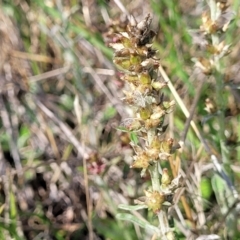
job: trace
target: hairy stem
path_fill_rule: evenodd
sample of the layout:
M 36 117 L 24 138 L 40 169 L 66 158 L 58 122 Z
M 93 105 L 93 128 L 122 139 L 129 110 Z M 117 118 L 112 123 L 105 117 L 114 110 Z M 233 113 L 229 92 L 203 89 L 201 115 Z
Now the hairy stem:
M 160 189 L 160 175 L 158 169 L 158 163 L 154 164 L 153 166 L 149 167 L 150 176 L 151 176 L 152 187 L 153 191 L 159 191 Z

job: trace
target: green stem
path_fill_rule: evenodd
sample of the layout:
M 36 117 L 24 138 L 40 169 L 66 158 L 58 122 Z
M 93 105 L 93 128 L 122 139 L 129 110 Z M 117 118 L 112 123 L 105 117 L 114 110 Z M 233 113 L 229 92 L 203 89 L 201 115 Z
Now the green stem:
M 225 118 L 224 114 L 225 104 L 225 100 L 222 98 L 224 97 L 223 94 L 224 86 L 221 74 L 218 73 L 220 72 L 217 72 L 216 77 L 216 95 L 218 106 L 219 111 L 218 112 L 218 117 L 219 129 L 218 133 L 220 144 L 221 154 L 223 163 L 228 164 L 229 164 L 228 153 L 225 143 L 225 139 L 226 141 L 224 130 L 225 132 Z M 217 69 L 216 69 L 217 71 L 219 70 Z
M 218 56 L 214 56 L 214 63 L 216 72 L 215 76 L 216 82 L 216 98 L 218 106 L 219 111 L 218 116 L 219 129 L 218 133 L 220 144 L 221 153 L 222 159 L 225 164 L 229 164 L 227 150 L 225 144 L 225 133 L 224 135 L 225 127 L 225 118 L 224 113 L 225 105 L 225 101 L 223 98 L 223 93 L 224 87 L 223 78 L 221 74 L 221 69 L 219 60 Z M 210 9 L 211 16 L 211 20 L 215 22 L 219 17 L 221 14 L 221 10 L 217 5 L 217 1 L 215 0 L 208 0 L 208 2 Z M 212 41 L 212 45 L 215 46 L 219 44 L 220 43 L 220 39 L 218 33 L 213 33 L 215 34 L 211 34 Z
M 159 227 L 161 230 L 162 235 L 161 238 L 163 240 L 168 240 L 166 233 L 168 233 L 169 229 L 169 225 L 167 217 L 167 212 L 163 209 L 161 209 L 158 213 Z M 160 185 L 160 175 L 158 169 L 158 164 L 160 163 L 155 163 L 153 166 L 149 167 L 150 177 L 151 175 L 152 189 L 153 191 L 157 191 L 159 192 L 161 188 Z
M 174 239 L 167 236 L 167 235 L 170 231 L 168 219 L 166 210 L 165 209 L 161 209 L 157 214 L 159 222 L 159 227 L 161 230 L 162 235 L 161 238 L 163 240 L 167 240 Z M 157 163 L 154 163 L 153 165 L 149 167 L 149 171 L 151 178 L 152 186 L 152 190 L 160 192 L 161 191 L 160 176 L 159 169 L 160 165 L 158 161 Z M 156 129 L 149 129 L 147 135 L 147 139 L 148 145 L 150 145 L 154 137 L 155 135 L 156 137 Z M 173 232 L 171 236 L 175 236 Z
M 154 164 L 153 166 L 149 167 L 149 171 L 151 176 L 152 188 L 153 191 L 158 191 L 159 193 L 160 189 L 160 175 L 158 169 L 158 163 Z
M 151 176 L 152 188 L 153 191 L 158 191 L 159 193 L 160 189 L 160 175 L 158 169 L 158 163 L 154 163 L 152 167 L 151 165 L 149 168 L 149 171 Z M 147 133 L 147 139 L 148 145 L 150 145 L 153 139 L 156 134 L 156 130 L 153 128 L 151 129 L 149 129 Z
M 166 211 L 162 210 L 158 213 L 158 219 L 159 219 L 160 226 L 159 226 L 161 228 L 161 231 L 163 235 L 162 235 L 162 238 L 161 238 L 162 240 L 173 240 L 173 238 L 169 238 L 168 236 L 170 236 L 170 235 L 168 235 L 168 233 L 170 229 L 169 229 L 169 223 L 168 223 L 167 214 Z M 173 237 L 173 235 L 171 235 Z

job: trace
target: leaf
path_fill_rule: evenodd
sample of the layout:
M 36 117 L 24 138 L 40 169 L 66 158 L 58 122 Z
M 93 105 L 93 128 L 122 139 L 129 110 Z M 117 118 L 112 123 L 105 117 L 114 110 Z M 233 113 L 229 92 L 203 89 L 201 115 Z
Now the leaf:
M 138 143 L 138 139 L 137 135 L 133 132 L 130 133 L 130 138 L 132 142 L 136 145 Z
M 127 225 L 120 221 L 114 221 L 111 219 L 110 218 L 100 219 L 96 217 L 97 218 L 93 218 L 93 221 L 94 229 L 96 229 L 97 233 L 102 235 L 103 237 L 104 235 L 103 239 L 126 240 L 138 239 L 133 228 L 130 224 Z M 82 239 L 81 237 L 82 235 L 78 236 L 76 236 L 75 240 Z
M 117 130 L 124 132 L 128 132 L 130 131 L 126 129 L 126 127 L 119 126 L 121 127 L 116 127 Z
M 56 19 L 61 19 L 61 14 L 56 8 L 47 6 L 43 1 L 38 1 L 36 2 L 38 6 L 44 10 L 48 15 L 49 16 L 51 16 L 56 22 Z
M 29 138 L 30 138 L 31 134 L 29 127 L 25 126 L 22 126 L 20 130 L 19 137 L 17 140 L 17 146 L 20 148 L 24 147 Z
M 104 114 L 104 120 L 108 120 L 112 118 L 116 115 L 117 112 L 115 108 L 113 107 L 109 107 L 105 109 Z
M 16 219 L 17 214 L 16 201 L 15 197 L 13 192 L 12 191 L 9 193 L 10 205 L 9 203 L 10 207 L 10 218 L 12 219 Z
M 128 221 L 132 222 L 132 223 L 136 224 L 145 229 L 149 229 L 155 232 L 159 233 L 161 231 L 158 228 L 152 225 L 148 222 L 145 220 L 140 219 L 135 216 L 131 214 L 122 213 L 118 213 L 116 216 L 116 218 L 121 220 Z
M 205 178 L 202 178 L 200 185 L 201 193 L 202 197 L 207 200 L 210 200 L 210 198 L 213 192 L 212 188 L 211 181 L 209 178 L 203 177 Z
M 147 206 L 143 204 L 144 205 L 133 205 L 119 204 L 118 207 L 120 209 L 131 211 L 136 211 L 142 209 L 147 208 Z

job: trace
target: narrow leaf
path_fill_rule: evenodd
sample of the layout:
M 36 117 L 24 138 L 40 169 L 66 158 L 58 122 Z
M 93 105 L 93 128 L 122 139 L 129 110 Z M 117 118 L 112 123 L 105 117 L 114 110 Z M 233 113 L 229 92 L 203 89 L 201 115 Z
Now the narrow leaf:
M 10 204 L 10 215 L 11 219 L 16 219 L 17 214 L 16 201 L 15 197 L 13 192 L 11 191 L 9 195 L 10 202 L 9 206 Z
M 116 218 L 121 220 L 128 221 L 132 222 L 132 223 L 136 224 L 145 229 L 149 229 L 155 232 L 159 233 L 159 231 L 161 230 L 156 227 L 152 225 L 148 222 L 145 220 L 140 219 L 135 216 L 131 214 L 122 213 L 118 213 L 116 216 Z
M 137 135 L 133 132 L 130 133 L 130 138 L 133 143 L 136 144 L 138 143 L 138 139 Z
M 120 126 L 115 128 L 118 130 L 124 132 L 128 132 L 130 131 L 125 128 L 127 127 L 124 127 Z
M 131 211 L 136 211 L 142 209 L 147 208 L 147 206 L 143 204 L 144 205 L 131 205 L 119 204 L 118 207 L 120 209 Z

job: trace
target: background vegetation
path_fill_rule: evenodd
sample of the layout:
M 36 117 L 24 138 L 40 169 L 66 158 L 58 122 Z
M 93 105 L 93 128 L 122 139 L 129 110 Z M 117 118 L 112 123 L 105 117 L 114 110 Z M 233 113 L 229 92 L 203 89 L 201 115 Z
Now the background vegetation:
M 0 239 L 110 239 L 114 240 L 151 239 L 151 234 L 137 225 L 116 219 L 116 213 L 125 211 L 117 209 L 118 204 L 133 204 L 134 199 L 143 196 L 143 190 L 149 186 L 149 177 L 141 178 L 139 171 L 128 168 L 131 162 L 132 150 L 128 144 L 130 140 L 128 133 L 116 130 L 129 113 L 121 101 L 123 84 L 112 63 L 112 51 L 107 44 L 113 40 L 109 34 L 111 23 L 123 18 L 123 11 L 117 1 L 93 0 L 34 0 L 0 0 Z M 239 204 L 237 198 L 232 202 L 232 192 L 227 184 L 217 174 L 210 157 L 194 132 L 190 128 L 184 146 L 174 157 L 181 164 L 182 174 L 184 178 L 181 190 L 175 196 L 171 213 L 177 233 L 178 239 L 195 239 L 199 236 L 217 234 L 223 239 L 240 239 Z M 195 40 L 201 40 L 194 30 L 201 26 L 201 15 L 207 8 L 206 2 L 202 1 L 137 0 L 121 2 L 128 12 L 141 21 L 149 12 L 153 17 L 152 27 L 158 33 L 154 43 L 164 68 L 186 107 L 190 110 L 194 97 L 198 92 L 199 81 L 196 75 L 193 59 L 207 56 L 200 46 L 193 43 L 193 35 Z M 239 115 L 240 111 L 239 44 L 240 33 L 239 24 L 239 0 L 228 1 L 236 15 L 227 32 L 223 33 L 226 43 L 232 45 L 230 54 L 221 61 L 221 77 L 224 82 L 224 88 L 220 95 L 224 106 L 224 142 L 229 152 L 228 162 L 224 164 L 228 176 L 239 194 L 240 176 L 240 132 Z M 216 90 L 216 82 L 210 77 L 204 83 L 195 111 L 194 120 L 211 149 L 221 158 L 218 117 L 217 108 L 219 101 Z M 180 140 L 186 119 L 177 102 L 175 110 L 168 119 L 169 127 L 168 135 Z M 154 223 L 156 217 L 145 211 L 133 213 L 139 220 L 142 214 Z M 174 98 L 167 89 L 166 96 Z

